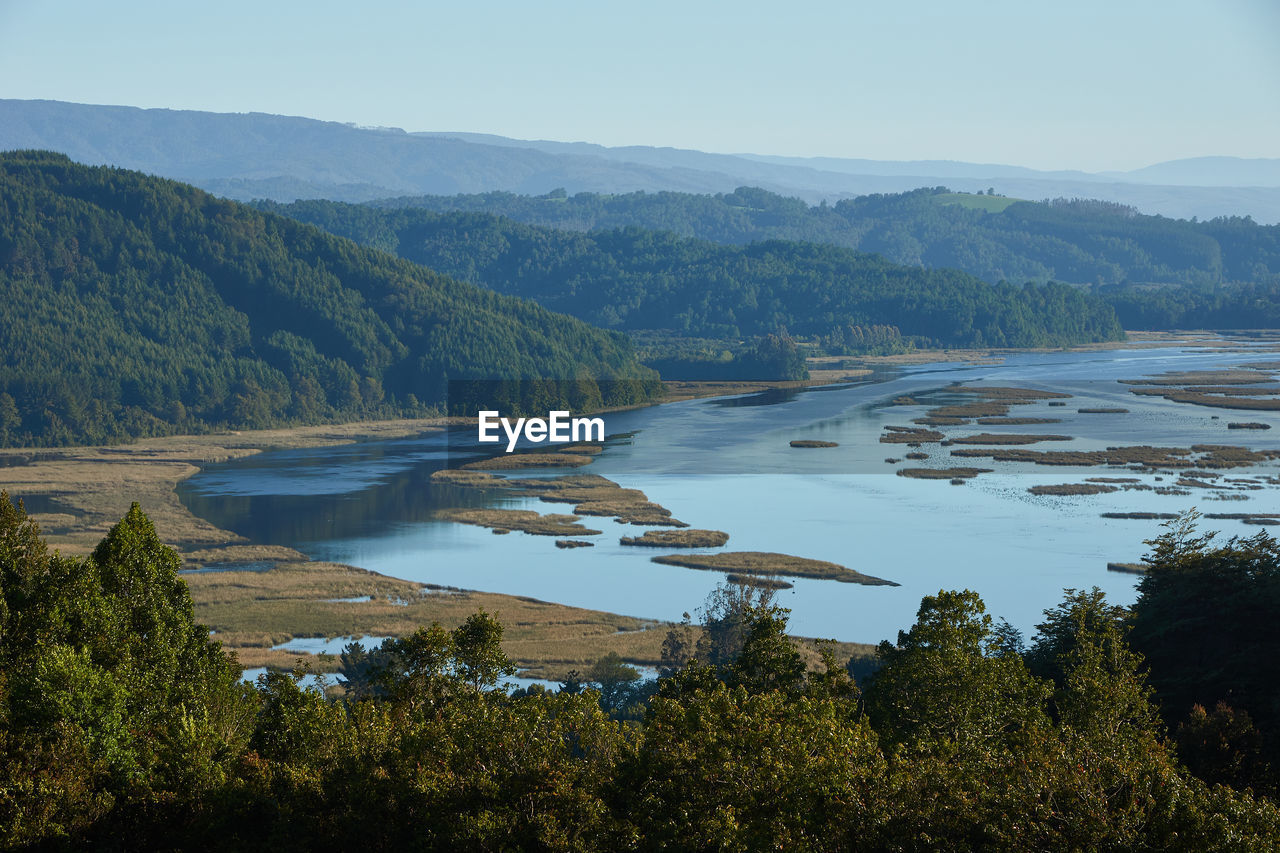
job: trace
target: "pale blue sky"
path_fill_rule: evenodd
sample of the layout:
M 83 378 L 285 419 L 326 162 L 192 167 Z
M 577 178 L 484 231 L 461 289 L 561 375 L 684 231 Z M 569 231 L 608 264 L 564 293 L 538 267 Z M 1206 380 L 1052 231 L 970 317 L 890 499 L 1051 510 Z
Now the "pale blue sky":
M 465 130 L 531 138 L 677 146 L 724 152 L 1000 162 L 1043 168 L 1124 169 L 1200 154 L 1280 157 L 1280 0 L 1074 0 L 1070 3 L 1029 0 L 895 0 L 891 2 L 606 2 L 335 2 L 316 0 L 81 2 L 0 0 L 0 96 L 235 112 L 261 111 L 418 130 Z

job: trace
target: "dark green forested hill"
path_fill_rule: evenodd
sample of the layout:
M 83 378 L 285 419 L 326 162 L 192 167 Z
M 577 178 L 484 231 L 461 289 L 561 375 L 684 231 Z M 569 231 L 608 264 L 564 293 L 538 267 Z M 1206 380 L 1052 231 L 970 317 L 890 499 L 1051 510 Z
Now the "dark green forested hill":
M 736 245 L 770 238 L 826 243 L 878 253 L 897 263 L 961 269 L 990 282 L 1058 281 L 1077 284 L 1164 283 L 1207 285 L 1268 281 L 1280 279 L 1280 226 L 1259 226 L 1247 218 L 1223 218 L 1200 222 L 1144 215 L 1122 205 L 1089 201 L 1030 202 L 947 191 L 941 187 L 896 194 L 867 195 L 818 207 L 758 189 L 742 188 L 729 194 L 703 195 L 670 192 L 605 195 L 588 193 L 534 197 L 502 193 L 404 198 L 372 203 L 379 207 L 491 213 L 542 226 L 582 230 L 636 226 Z
M 306 201 L 269 208 L 505 293 L 520 295 L 602 326 L 627 330 L 664 330 L 687 336 L 723 338 L 769 334 L 781 326 L 798 335 L 838 342 L 874 328 L 894 327 L 904 336 L 927 344 L 1015 346 L 1060 345 L 1119 338 L 1123 334 L 1110 307 L 1077 289 L 1053 284 L 1040 287 L 989 285 L 961 271 L 904 267 L 876 256 L 836 246 L 778 240 L 731 246 L 636 227 L 586 233 L 536 227 L 485 214 L 438 214 L 419 209 L 386 210 L 322 201 Z
M 590 395 L 596 379 L 638 379 L 637 383 L 604 383 L 605 403 L 626 403 L 656 392 L 654 375 L 639 365 L 625 339 L 524 301 L 460 282 L 306 225 L 221 199 L 182 184 L 121 170 L 86 167 L 45 151 L 0 154 L 0 349 L 0 444 L 93 442 L 221 425 L 244 427 L 438 411 L 451 378 L 542 378 L 584 380 L 575 387 Z

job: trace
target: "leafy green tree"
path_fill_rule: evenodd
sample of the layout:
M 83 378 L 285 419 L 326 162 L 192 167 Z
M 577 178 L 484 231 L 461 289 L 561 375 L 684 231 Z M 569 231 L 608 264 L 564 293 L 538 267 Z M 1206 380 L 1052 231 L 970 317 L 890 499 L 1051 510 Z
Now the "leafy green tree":
M 626 664 L 616 652 L 611 652 L 596 661 L 588 671 L 586 679 L 597 686 L 601 708 L 606 712 L 614 712 L 622 710 L 631 701 L 636 686 L 642 677 L 636 668 Z
M 1044 724 L 1049 687 L 1029 674 L 1020 656 L 1003 654 L 991 619 L 976 592 L 942 591 L 923 599 L 911 630 L 899 633 L 897 645 L 883 641 L 877 651 L 883 664 L 866 685 L 867 708 L 878 730 L 891 742 L 924 751 L 953 747 L 982 749 L 992 742 L 1002 742 L 1023 729 Z
M 452 634 L 452 648 L 459 677 L 477 690 L 494 687 L 501 677 L 513 674 L 517 669 L 502 649 L 501 642 L 504 630 L 502 624 L 482 609 L 469 617 Z
M 1220 545 L 1211 534 L 1198 533 L 1195 516 L 1186 516 L 1171 523 L 1167 533 L 1150 543 L 1149 570 L 1138 584 L 1139 597 L 1133 608 L 1131 641 L 1148 663 L 1151 681 L 1169 727 L 1175 727 L 1198 705 L 1206 709 L 1224 701 L 1237 713 L 1247 714 L 1261 734 L 1260 753 L 1246 760 L 1253 766 L 1280 767 L 1280 688 L 1265 662 L 1280 656 L 1280 623 L 1273 617 L 1280 605 L 1280 545 L 1264 531 L 1246 539 L 1233 538 Z M 1266 784 L 1275 788 L 1274 774 Z
M 1095 586 L 1089 592 L 1066 589 L 1063 603 L 1045 612 L 1045 621 L 1039 624 L 1034 642 L 1025 656 L 1026 664 L 1035 675 L 1061 685 L 1064 677 L 1063 664 L 1075 650 L 1074 645 L 1080 637 L 1106 635 L 1113 630 L 1123 635 L 1128 632 L 1127 619 L 1129 614 L 1126 608 L 1107 603 L 1104 593 Z M 1005 645 L 1014 646 L 1021 638 L 1009 635 Z
M 806 666 L 800 653 L 786 631 L 788 622 L 786 609 L 774 606 L 752 608 L 743 614 L 746 627 L 741 650 L 727 668 L 726 679 L 729 686 L 740 686 L 752 693 L 778 692 L 793 693 L 800 690 L 805 682 Z
M 875 849 L 866 839 L 889 806 L 881 798 L 884 763 L 869 725 L 845 704 L 803 697 L 792 699 L 777 691 L 752 695 L 719 682 L 709 689 L 697 690 L 679 699 L 656 697 L 646 724 L 644 740 L 634 766 L 622 776 L 627 813 L 632 814 L 644 846 L 654 849 Z

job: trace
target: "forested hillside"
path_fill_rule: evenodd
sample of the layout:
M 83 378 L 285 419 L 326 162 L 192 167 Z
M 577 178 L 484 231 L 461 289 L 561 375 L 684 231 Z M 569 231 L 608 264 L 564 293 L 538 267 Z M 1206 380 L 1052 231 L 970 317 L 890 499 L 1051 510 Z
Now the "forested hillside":
M 878 253 L 896 263 L 961 269 L 990 282 L 1056 281 L 1077 284 L 1163 283 L 1206 286 L 1280 281 L 1280 226 L 1260 226 L 1245 218 L 1223 218 L 1200 222 L 1144 215 L 1122 205 L 1087 201 L 1027 202 L 1000 197 L 948 192 L 940 187 L 897 194 L 868 195 L 818 207 L 758 189 L 742 188 L 729 194 L 703 195 L 670 192 L 605 195 L 587 193 L 533 197 L 502 193 L 404 198 L 371 203 L 377 207 L 492 213 L 535 225 L 576 230 L 611 229 L 635 226 L 730 244 L 776 239 L 818 242 Z
M 1062 284 L 1033 287 L 987 284 L 963 272 L 905 267 L 876 256 L 830 245 L 773 240 L 745 245 L 727 245 L 639 228 L 583 233 L 532 226 L 485 214 L 437 214 L 421 209 L 381 210 L 368 206 L 314 201 L 267 207 L 453 275 L 523 297 L 605 327 L 628 330 L 663 330 L 692 337 L 721 338 L 767 335 L 784 326 L 790 333 L 823 341 L 838 349 L 876 327 L 894 326 L 902 336 L 922 345 L 1027 347 L 1119 339 L 1123 334 L 1111 309 L 1097 299 Z
M 657 392 L 653 373 L 640 366 L 626 340 L 533 304 L 448 278 L 401 259 L 339 239 L 313 227 L 220 199 L 186 185 L 117 169 L 84 167 L 56 154 L 29 151 L 0 154 L 0 345 L 6 356 L 0 371 L 0 445 L 98 442 L 220 426 L 247 427 L 441 411 L 449 380 L 468 378 L 536 378 L 576 380 L 577 403 L 627 404 Z M 636 379 L 632 382 L 595 384 L 596 379 Z

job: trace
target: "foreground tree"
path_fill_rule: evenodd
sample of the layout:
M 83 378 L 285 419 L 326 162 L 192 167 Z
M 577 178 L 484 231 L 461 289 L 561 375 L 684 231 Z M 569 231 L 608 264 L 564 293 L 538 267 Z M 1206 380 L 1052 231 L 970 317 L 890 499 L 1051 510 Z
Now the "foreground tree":
M 1133 608 L 1131 641 L 1150 666 L 1150 677 L 1167 723 L 1171 729 L 1188 720 L 1195 707 L 1214 708 L 1222 701 L 1236 714 L 1246 714 L 1261 735 L 1256 740 L 1244 735 L 1223 748 L 1243 753 L 1236 759 L 1227 759 L 1258 771 L 1265 767 L 1280 768 L 1280 683 L 1274 676 L 1274 663 L 1280 656 L 1280 545 L 1264 531 L 1246 539 L 1233 538 L 1217 545 L 1213 534 L 1200 534 L 1196 528 L 1197 516 L 1189 515 L 1171 523 L 1165 535 L 1150 542 L 1149 570 L 1139 583 L 1139 597 Z M 1270 771 L 1260 780 L 1241 775 L 1231 781 L 1274 792 L 1280 782 Z M 1206 765 L 1196 765 L 1211 778 L 1223 779 Z
M 87 560 L 49 555 L 35 524 L 0 492 L 0 585 L 6 617 L 0 633 L 0 670 L 3 674 L 3 748 L 7 758 L 0 770 L 0 837 L 12 842 L 51 837 L 69 837 L 131 823 L 157 811 L 191 815 L 183 807 L 224 785 L 252 729 L 251 691 L 238 683 L 240 667 L 209 639 L 208 630 L 194 622 L 191 601 L 177 572 L 181 560 L 160 539 L 136 503 Z M 181 833 L 181 822 L 169 828 Z

